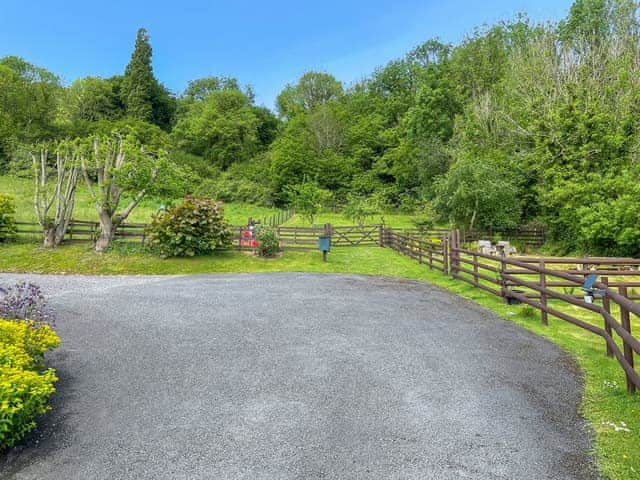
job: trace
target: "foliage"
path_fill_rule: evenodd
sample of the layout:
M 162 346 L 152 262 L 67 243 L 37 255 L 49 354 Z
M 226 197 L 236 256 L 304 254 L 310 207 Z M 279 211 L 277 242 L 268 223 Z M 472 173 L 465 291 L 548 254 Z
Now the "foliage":
M 521 208 L 518 193 L 513 174 L 508 167 L 486 158 L 479 159 L 469 157 L 459 159 L 452 167 L 447 174 L 436 183 L 436 195 L 433 205 L 435 211 L 441 220 L 471 229 L 475 228 L 484 231 L 505 229 L 515 227 L 519 221 Z
M 348 204 L 350 196 L 382 198 L 386 208 L 415 214 L 431 202 L 441 221 L 499 229 L 536 220 L 546 225 L 549 239 L 563 250 L 594 254 L 637 255 L 640 225 L 623 209 L 637 198 L 631 186 L 637 184 L 640 128 L 637 118 L 640 107 L 640 26 L 637 3 L 630 0 L 576 0 L 560 23 L 534 24 L 524 15 L 473 30 L 456 46 L 431 38 L 346 88 L 328 72 L 309 71 L 282 90 L 277 99 L 278 118 L 267 108 L 256 106 L 252 90 L 231 77 L 209 77 L 193 80 L 176 101 L 153 75 L 151 46 L 147 32 L 141 28 L 125 74 L 106 79 L 86 77 L 65 88 L 54 74 L 16 57 L 0 58 L 0 171 L 25 171 L 19 155 L 23 144 L 120 132 L 126 136 L 135 130 L 136 142 L 152 152 L 168 151 L 182 172 L 191 170 L 185 191 L 213 195 L 217 198 L 282 206 L 289 201 L 289 189 L 310 179 L 332 194 L 336 204 Z M 491 189 L 484 194 L 479 187 L 486 169 Z M 505 211 L 505 207 L 516 196 L 514 211 Z
M 317 107 L 323 105 L 340 97 L 343 92 L 342 84 L 331 75 L 327 73 L 310 71 L 303 74 L 296 85 L 287 85 L 277 98 L 277 105 L 280 116 L 291 119 L 298 114 L 311 111 Z
M 304 181 L 306 182 L 288 187 L 286 191 L 289 197 L 290 204 L 295 208 L 296 212 L 302 216 L 312 225 L 317 214 L 320 213 L 324 206 L 330 198 L 330 192 L 321 188 L 317 182 L 309 181 Z
M 164 211 L 160 211 L 154 218 L 149 231 L 149 244 L 158 251 L 163 258 L 208 254 L 231 245 L 232 232 L 224 219 L 222 206 L 211 199 L 186 197 L 179 204 Z
M 9 56 L 0 59 L 0 171 L 6 170 L 8 163 L 15 151 L 17 144 L 22 142 L 30 143 L 48 135 L 57 134 L 55 123 L 57 112 L 57 102 L 62 89 L 60 81 L 58 77 L 44 69 L 31 64 L 18 57 Z
M 41 324 L 45 324 L 53 328 L 55 327 L 56 317 L 55 313 L 44 296 L 40 287 L 34 283 L 28 282 L 21 282 L 5 288 L 0 287 L 0 318 L 12 320 L 29 320 Z
M 258 242 L 258 246 L 257 251 L 260 256 L 265 257 L 273 257 L 279 252 L 279 238 L 276 231 L 272 227 L 259 225 L 256 234 L 256 239 Z
M 120 77 L 115 77 L 104 79 L 97 77 L 87 77 L 74 81 L 66 91 L 66 99 L 64 107 L 71 123 L 106 121 L 115 120 L 125 115 L 125 108 L 122 102 L 119 89 L 122 81 Z
M 13 446 L 36 426 L 35 419 L 37 415 L 43 414 L 50 410 L 48 399 L 55 390 L 54 384 L 57 380 L 54 369 L 43 370 L 43 356 L 45 351 L 59 346 L 60 340 L 50 326 L 26 321 L 13 321 L 0 319 L 0 449 Z
M 347 202 L 343 209 L 343 214 L 359 225 L 363 225 L 378 212 L 377 206 L 375 203 L 375 199 L 358 196 L 349 194 Z
M 145 28 L 138 29 L 134 50 L 130 61 L 125 70 L 122 82 L 120 94 L 125 107 L 127 115 L 159 126 L 165 129 L 169 129 L 172 123 L 175 109 L 175 101 L 166 89 L 157 80 L 154 75 L 151 62 L 152 50 L 149 40 L 149 36 Z
M 10 195 L 0 193 L 0 243 L 13 238 L 16 232 L 16 225 L 15 220 L 16 210 L 14 197 Z
M 90 196 L 94 202 L 100 224 L 100 235 L 96 242 L 96 251 L 100 252 L 106 250 L 114 236 L 116 228 L 123 222 L 146 196 L 155 194 L 169 196 L 174 195 L 184 189 L 184 183 L 189 180 L 182 170 L 168 160 L 167 153 L 161 150 L 155 152 L 145 150 L 144 146 L 139 144 L 133 134 L 125 136 L 115 131 L 112 135 L 92 138 L 89 143 L 78 143 L 81 170 Z M 130 196 L 132 200 L 120 211 L 120 201 L 125 196 Z
M 259 123 L 250 99 L 241 91 L 232 89 L 214 90 L 199 101 L 192 101 L 178 121 L 173 131 L 174 142 L 178 147 L 186 152 L 203 157 L 213 164 L 223 169 L 228 168 L 233 162 L 245 161 L 249 159 L 259 151 L 258 127 Z

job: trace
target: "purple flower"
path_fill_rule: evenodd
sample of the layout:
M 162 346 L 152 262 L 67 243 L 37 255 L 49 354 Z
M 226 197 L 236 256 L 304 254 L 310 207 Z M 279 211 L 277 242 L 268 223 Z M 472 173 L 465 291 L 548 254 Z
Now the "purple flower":
M 20 282 L 12 286 L 6 287 L 0 287 L 0 318 L 9 319 L 25 319 L 32 320 L 39 324 L 46 324 L 53 328 L 55 325 L 56 318 L 55 313 L 48 303 L 44 296 L 40 287 L 36 284 L 24 282 Z

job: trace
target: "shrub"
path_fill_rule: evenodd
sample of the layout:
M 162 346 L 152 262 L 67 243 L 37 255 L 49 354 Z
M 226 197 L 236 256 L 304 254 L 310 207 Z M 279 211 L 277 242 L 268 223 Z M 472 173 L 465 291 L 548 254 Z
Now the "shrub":
M 57 380 L 54 369 L 43 369 L 43 356 L 46 351 L 59 345 L 60 339 L 49 325 L 30 321 L 0 320 L 0 449 L 11 447 L 36 426 L 35 417 L 49 411 L 48 399 L 55 390 L 54 384 Z
M 265 257 L 273 257 L 279 250 L 279 238 L 275 230 L 269 227 L 263 226 L 265 227 L 260 227 L 256 234 L 256 238 L 258 242 L 258 255 Z
M 16 228 L 15 219 L 16 209 L 14 199 L 12 196 L 4 194 L 0 194 L 0 242 L 8 240 L 14 237 L 16 233 Z
M 0 294 L 3 296 L 0 299 L 0 318 L 15 320 L 32 320 L 38 323 L 43 323 L 48 324 L 51 328 L 55 327 L 55 313 L 48 304 L 39 286 L 33 283 L 22 282 L 6 288 L 0 287 Z
M 232 236 L 231 229 L 223 217 L 223 207 L 211 199 L 186 197 L 177 205 L 154 216 L 149 233 L 149 241 L 152 247 L 158 250 L 161 257 L 182 256 L 191 256 L 207 254 L 230 245 Z

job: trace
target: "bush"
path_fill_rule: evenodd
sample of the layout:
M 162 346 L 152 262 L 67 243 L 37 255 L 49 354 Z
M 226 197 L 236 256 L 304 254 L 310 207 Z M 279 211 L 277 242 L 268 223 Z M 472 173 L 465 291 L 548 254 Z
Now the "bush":
M 0 194 L 0 242 L 8 240 L 14 237 L 16 233 L 16 228 L 15 219 L 16 209 L 14 199 L 12 196 L 4 194 Z
M 57 378 L 53 369 L 43 369 L 43 356 L 46 351 L 59 345 L 60 339 L 48 325 L 31 321 L 11 320 L 0 320 L 0 449 L 11 447 L 36 426 L 35 417 L 49 411 L 48 399 L 55 390 L 54 384 Z
M 182 256 L 192 256 L 212 253 L 213 251 L 230 246 L 232 237 L 231 229 L 223 217 L 223 207 L 211 199 L 186 197 L 177 205 L 154 216 L 149 233 L 149 242 L 151 246 L 159 251 L 161 257 Z
M 279 252 L 279 237 L 274 229 L 264 226 L 266 227 L 259 227 L 256 237 L 258 244 L 258 255 L 265 257 L 273 257 Z

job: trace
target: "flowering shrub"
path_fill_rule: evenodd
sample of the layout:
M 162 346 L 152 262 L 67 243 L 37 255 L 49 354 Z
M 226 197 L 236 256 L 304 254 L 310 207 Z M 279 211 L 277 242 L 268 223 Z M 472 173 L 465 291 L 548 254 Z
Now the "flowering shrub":
M 174 256 L 191 256 L 207 254 L 230 245 L 232 236 L 231 229 L 223 217 L 223 207 L 213 200 L 187 197 L 177 205 L 155 216 L 150 227 L 149 237 L 152 248 L 156 248 L 163 258 Z
M 279 250 L 279 238 L 275 230 L 269 227 L 264 226 L 259 228 L 256 237 L 258 244 L 257 251 L 260 256 L 267 257 L 273 257 Z
M 48 304 L 39 286 L 33 283 L 22 282 L 6 288 L 0 287 L 0 318 L 15 320 L 33 320 L 34 322 L 47 324 L 53 328 L 55 325 L 55 314 Z
M 59 345 L 60 339 L 48 324 L 29 321 L 0 319 L 0 449 L 12 446 L 36 426 L 35 419 L 37 415 L 44 414 L 49 410 L 48 399 L 55 390 L 54 384 L 57 380 L 54 369 L 43 369 L 43 356 L 46 351 Z
M 16 210 L 13 197 L 5 194 L 0 194 L 0 242 L 10 239 L 15 235 L 16 231 L 15 216 Z

